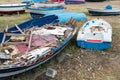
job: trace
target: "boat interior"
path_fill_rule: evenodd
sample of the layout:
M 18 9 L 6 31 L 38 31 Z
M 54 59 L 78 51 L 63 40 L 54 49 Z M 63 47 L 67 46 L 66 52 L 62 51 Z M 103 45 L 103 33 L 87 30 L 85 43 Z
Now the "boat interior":
M 6 68 L 15 67 L 28 66 L 35 63 L 43 60 L 47 58 L 53 54 L 52 50 L 63 42 L 72 34 L 73 30 L 73 29 L 69 23 L 73 22 L 72 23 L 72 25 L 76 25 L 76 21 L 72 18 L 71 19 L 67 24 L 68 25 L 56 23 L 51 24 L 47 24 L 40 27 L 39 26 L 35 26 L 31 28 L 27 29 L 24 30 L 24 31 L 20 29 L 18 25 L 15 25 L 15 26 L 20 32 L 20 34 L 15 34 L 8 32 L 8 27 L 6 27 L 2 41 L 0 47 L 0 68 Z M 5 37 L 8 37 L 6 36 L 10 36 L 10 39 L 6 41 L 5 42 Z

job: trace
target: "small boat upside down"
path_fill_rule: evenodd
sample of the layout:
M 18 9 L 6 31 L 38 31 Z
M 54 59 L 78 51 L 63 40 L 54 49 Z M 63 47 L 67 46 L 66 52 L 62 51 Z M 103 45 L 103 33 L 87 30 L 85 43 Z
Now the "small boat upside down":
M 87 21 L 79 31 L 78 34 L 77 38 L 77 42 L 78 46 L 86 49 L 92 49 L 99 50 L 111 48 L 110 47 L 112 39 L 112 28 L 109 23 L 108 23 L 102 19 L 92 19 L 94 20 Z

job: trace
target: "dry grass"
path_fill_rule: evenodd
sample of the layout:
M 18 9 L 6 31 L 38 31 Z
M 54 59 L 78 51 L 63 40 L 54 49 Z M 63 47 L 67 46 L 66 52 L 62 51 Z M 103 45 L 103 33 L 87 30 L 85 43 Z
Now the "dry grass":
M 2 30 L 7 26 L 12 26 L 12 25 L 20 23 L 32 18 L 30 17 L 29 13 L 26 12 L 26 13 L 18 15 L 17 14 L 11 15 L 0 16 L 0 30 Z M 20 0 L 0 0 L 0 4 L 14 4 L 19 3 L 22 1 Z
M 19 3 L 22 1 L 20 0 L 0 0 L 0 3 L 2 4 L 6 3 L 4 4 L 8 4 Z
M 26 12 L 26 13 L 18 15 L 17 14 L 15 15 L 16 14 L 12 15 L 0 16 L 0 30 L 2 30 L 7 26 L 12 26 L 16 24 L 18 24 L 32 18 L 30 17 L 29 13 Z

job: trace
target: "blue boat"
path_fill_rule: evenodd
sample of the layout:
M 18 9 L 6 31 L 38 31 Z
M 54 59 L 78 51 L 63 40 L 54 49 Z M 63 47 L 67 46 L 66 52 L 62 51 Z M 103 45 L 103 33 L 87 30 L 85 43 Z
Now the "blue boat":
M 86 49 L 101 50 L 110 48 L 112 40 L 112 29 L 111 25 L 104 20 L 102 19 L 92 19 L 94 20 L 87 21 L 83 26 L 78 32 L 77 39 L 77 44 L 78 46 Z
M 85 1 L 92 2 L 98 2 L 107 1 L 105 0 L 87 0 Z
M 73 37 L 75 35 L 76 31 L 76 25 L 75 27 L 76 22 L 72 17 L 69 22 L 66 24 L 59 24 L 58 21 L 58 17 L 54 15 L 50 15 L 52 16 L 42 17 L 44 18 L 38 18 L 32 19 L 18 25 L 13 26 L 9 28 L 6 27 L 6 29 L 4 31 L 0 32 L 0 37 L 3 39 L 0 39 L 1 46 L 0 57 L 0 78 L 11 76 L 30 70 L 44 63 L 58 54 L 58 52 L 64 48 Z
M 81 4 L 85 3 L 85 0 L 65 0 L 65 3 L 68 4 Z
M 30 4 L 22 3 L 20 4 L 0 4 L 0 14 L 4 14 L 2 15 L 7 14 L 8 14 L 19 13 L 17 12 L 21 13 L 25 12 L 25 9 L 30 6 Z
M 44 16 L 55 15 L 59 17 L 59 22 L 61 23 L 68 22 L 71 17 L 75 19 L 74 20 L 78 21 L 82 21 L 87 20 L 87 18 L 85 14 L 84 13 L 72 12 L 58 12 L 56 13 L 43 14 L 35 13 L 30 13 L 30 14 L 32 18 L 36 18 Z
M 116 9 L 97 9 L 87 8 L 90 15 L 95 16 L 103 16 L 116 15 L 120 15 L 120 9 L 114 8 Z
M 30 13 L 30 14 L 32 17 L 36 17 L 35 14 L 38 15 L 36 14 L 41 15 L 43 15 L 39 17 L 42 17 L 47 14 L 57 13 L 60 12 L 64 12 L 65 8 L 63 7 L 51 7 L 49 8 L 27 8 Z

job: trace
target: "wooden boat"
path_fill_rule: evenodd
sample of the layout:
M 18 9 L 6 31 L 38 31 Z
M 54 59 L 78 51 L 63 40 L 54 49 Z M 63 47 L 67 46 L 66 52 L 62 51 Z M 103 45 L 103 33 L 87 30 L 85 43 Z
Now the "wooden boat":
M 87 21 L 79 31 L 77 37 L 77 44 L 78 46 L 86 49 L 90 49 L 99 50 L 111 48 L 110 47 L 112 39 L 112 28 L 109 23 L 108 23 L 102 19 L 92 19 L 94 20 Z
M 97 9 L 87 8 L 89 13 L 91 14 L 89 15 L 97 16 L 110 15 L 119 15 L 120 13 L 120 9 L 114 8 L 116 9 Z
M 40 17 L 42 17 L 46 14 L 58 13 L 59 12 L 64 12 L 65 8 L 63 7 L 57 7 L 59 8 L 55 7 L 57 8 L 53 7 L 55 8 L 28 8 L 28 12 L 29 10 L 31 17 L 34 13 L 35 14 L 43 15 Z
M 31 6 L 28 4 L 0 4 L 0 14 L 8 14 L 19 13 L 17 12 L 21 13 L 25 12 L 25 8 Z
M 0 39 L 1 46 L 0 51 L 0 78 L 6 77 L 18 74 L 32 69 L 44 63 L 56 55 L 57 55 L 60 50 L 63 49 L 76 33 L 76 28 L 75 26 L 76 22 L 72 17 L 70 20 L 67 24 L 59 24 L 58 21 L 58 17 L 53 15 L 45 17 L 32 19 L 30 20 L 25 22 L 18 25 L 12 26 L 14 27 L 7 28 L 2 32 L 0 32 L 0 37 L 4 39 Z

